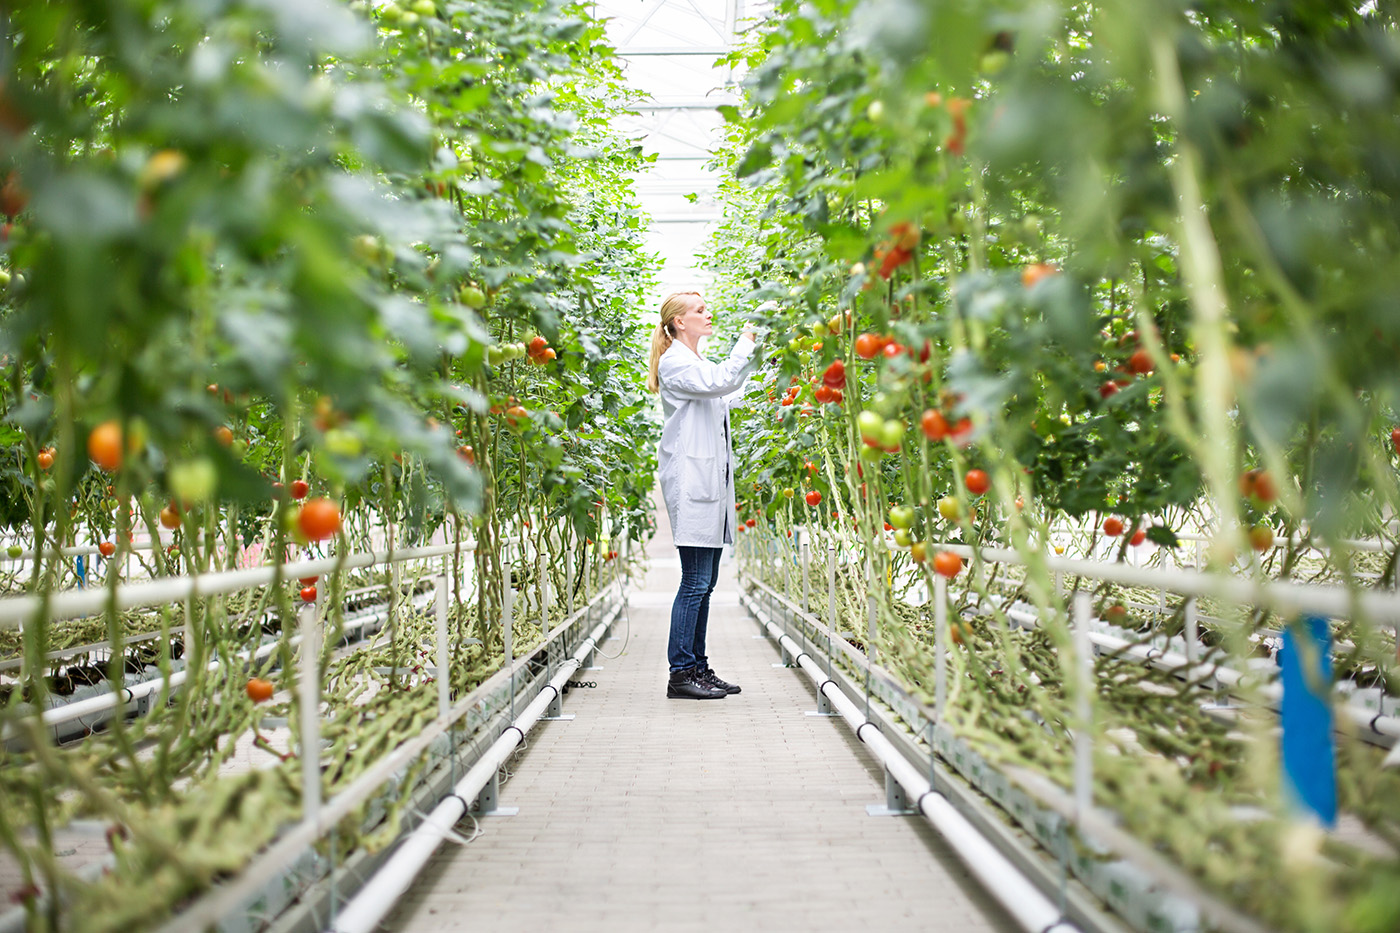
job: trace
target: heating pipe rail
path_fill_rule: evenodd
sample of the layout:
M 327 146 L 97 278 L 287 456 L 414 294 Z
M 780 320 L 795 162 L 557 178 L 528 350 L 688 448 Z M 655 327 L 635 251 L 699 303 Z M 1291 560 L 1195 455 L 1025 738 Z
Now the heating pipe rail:
M 151 695 L 169 686 L 172 691 L 181 685 L 189 676 L 189 668 L 171 673 L 168 679 L 158 677 L 122 688 L 119 693 L 111 691 L 48 709 L 42 715 L 42 724 L 46 728 L 101 713 Z M 281 641 L 273 640 L 251 652 L 243 651 L 233 656 L 236 661 L 258 661 L 281 647 Z M 353 618 L 346 627 L 347 632 L 358 631 L 375 622 L 387 620 L 387 609 Z M 8 741 L 16 737 L 21 731 L 7 722 L 0 734 L 0 742 Z M 224 662 L 220 659 L 208 661 L 205 670 L 214 671 Z M 289 645 L 294 648 L 300 644 L 301 637 L 298 633 L 290 638 Z M 431 594 L 417 599 L 417 606 L 421 608 L 431 598 Z
M 154 606 L 271 584 L 280 577 L 283 581 L 388 563 L 447 556 L 459 550 L 457 544 L 449 544 L 413 548 L 360 552 L 341 557 L 317 558 L 279 565 L 267 565 L 248 569 L 162 578 L 116 586 L 114 595 L 116 610 Z M 70 590 L 45 596 L 27 595 L 0 600 L 0 629 L 16 628 L 43 611 L 50 620 L 78 618 L 107 611 L 110 593 L 105 586 L 80 590 Z M 460 544 L 461 552 L 474 551 L 475 541 Z
M 928 776 L 913 766 L 828 676 L 811 656 L 753 601 L 745 598 L 745 603 L 765 629 L 812 680 L 817 689 L 882 764 L 890 776 L 902 786 L 917 811 L 928 820 L 958 854 L 980 882 L 1027 933 L 1079 933 L 1079 928 L 1064 918 L 1060 910 L 958 812 L 943 795 L 932 788 Z M 357 928 L 355 933 L 367 933 L 367 928 Z M 351 933 L 346 929 L 335 933 Z
M 581 666 L 621 610 L 623 604 L 619 603 L 612 613 L 595 627 L 538 695 L 502 733 L 444 799 L 408 837 L 390 859 L 344 907 L 330 929 L 330 933 L 372 933 L 425 866 L 440 845 L 466 813 L 472 800 L 482 791 L 560 693 L 571 675 Z
M 1172 672 L 1187 680 L 1199 680 L 1206 676 L 1211 676 L 1228 689 L 1237 690 L 1247 675 L 1225 665 L 1194 661 L 1180 653 L 1142 644 L 1136 644 L 1107 632 L 1087 632 L 1088 641 L 1108 651 L 1126 654 L 1161 670 Z M 1340 702 L 1333 705 L 1334 710 L 1347 718 L 1360 729 L 1358 737 L 1369 740 L 1371 736 L 1377 737 L 1377 743 L 1388 747 L 1400 740 L 1400 718 L 1363 708 L 1352 703 Z M 1040 624 L 1038 613 L 1013 607 L 1003 609 L 1008 619 L 1033 627 Z M 1263 700 L 1276 707 L 1281 703 L 1283 688 L 1279 681 L 1259 685 L 1259 693 Z

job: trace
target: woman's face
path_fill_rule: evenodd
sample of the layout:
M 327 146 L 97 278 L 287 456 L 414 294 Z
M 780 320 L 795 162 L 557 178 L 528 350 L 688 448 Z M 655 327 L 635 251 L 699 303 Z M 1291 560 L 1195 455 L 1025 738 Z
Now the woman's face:
M 707 310 L 703 299 L 698 296 L 692 296 L 692 300 L 686 310 L 674 318 L 674 327 L 677 335 L 684 334 L 697 337 L 713 335 L 712 315 Z

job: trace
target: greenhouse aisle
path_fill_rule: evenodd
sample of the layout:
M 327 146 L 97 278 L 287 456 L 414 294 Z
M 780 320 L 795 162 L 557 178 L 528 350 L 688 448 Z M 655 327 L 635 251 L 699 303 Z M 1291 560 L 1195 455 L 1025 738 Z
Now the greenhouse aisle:
M 733 564 L 727 557 L 711 614 L 710 656 L 720 675 L 743 685 L 743 693 L 718 701 L 667 701 L 664 696 L 667 625 L 679 568 L 661 509 L 662 532 L 650 545 L 650 570 L 602 651 L 601 669 L 578 675 L 598 687 L 570 691 L 564 707 L 576 720 L 542 723 L 501 790 L 501 804 L 521 808 L 517 816 L 482 819 L 480 837 L 467 846 L 445 844 L 383 926 L 392 931 L 539 930 L 564 922 L 573 931 L 760 929 L 970 931 L 1015 929 L 923 819 L 867 816 L 865 804 L 883 802 L 882 776 L 841 723 L 804 715 L 815 703 L 805 678 L 773 665 L 779 655 L 740 608 Z M 470 819 L 458 828 L 469 835 Z

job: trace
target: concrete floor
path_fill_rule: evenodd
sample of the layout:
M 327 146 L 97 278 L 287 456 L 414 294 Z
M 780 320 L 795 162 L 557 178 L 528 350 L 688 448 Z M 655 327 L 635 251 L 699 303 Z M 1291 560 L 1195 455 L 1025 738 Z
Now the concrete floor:
M 743 693 L 717 701 L 666 700 L 666 651 L 670 606 L 680 576 L 663 509 L 646 579 L 637 587 L 597 662 L 603 669 L 578 674 L 598 687 L 570 691 L 564 705 L 575 720 L 540 724 L 501 790 L 501 805 L 520 807 L 518 816 L 481 818 L 478 835 L 469 845 L 446 844 L 383 925 L 389 931 L 536 931 L 558 925 L 573 931 L 806 930 L 1010 931 L 1016 928 L 922 818 L 868 816 L 865 804 L 883 802 L 883 774 L 841 722 L 803 715 L 815 707 L 814 694 L 801 674 L 773 666 L 779 654 L 740 607 L 733 563 L 727 556 L 713 601 L 709 635 L 709 658 L 720 676 L 743 685 Z M 471 819 L 458 828 L 471 836 Z

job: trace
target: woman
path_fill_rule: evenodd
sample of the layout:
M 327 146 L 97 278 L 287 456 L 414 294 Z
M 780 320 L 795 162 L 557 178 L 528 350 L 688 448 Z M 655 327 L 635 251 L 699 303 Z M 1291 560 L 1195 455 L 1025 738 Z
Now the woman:
M 661 320 L 653 336 L 648 389 L 661 395 L 665 420 L 659 448 L 659 477 L 683 571 L 680 586 L 672 610 L 668 657 L 670 667 L 667 698 L 718 699 L 741 689 L 720 679 L 710 668 L 704 647 L 710 597 L 716 582 L 723 545 L 733 543 L 735 518 L 732 452 L 727 410 L 740 402 L 745 381 L 756 366 L 754 334 L 747 329 L 724 362 L 716 364 L 698 355 L 698 340 L 713 333 L 711 316 L 698 292 L 669 294 L 661 306 Z

